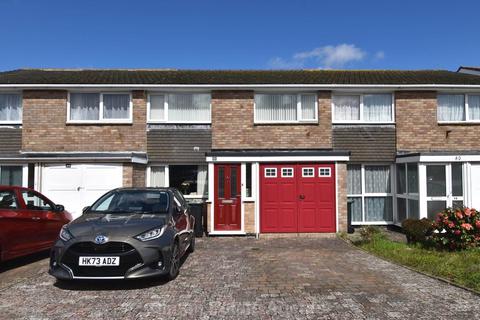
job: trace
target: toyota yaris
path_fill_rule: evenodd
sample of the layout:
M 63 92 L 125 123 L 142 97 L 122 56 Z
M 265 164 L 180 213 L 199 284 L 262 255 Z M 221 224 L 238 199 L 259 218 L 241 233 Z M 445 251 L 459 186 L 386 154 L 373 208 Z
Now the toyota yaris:
M 187 252 L 193 252 L 195 245 L 195 236 L 193 230 L 195 219 L 190 214 L 189 207 L 181 193 L 176 188 L 121 188 L 110 191 L 97 200 L 91 207 L 86 207 L 81 216 L 63 227 L 51 253 L 49 273 L 60 280 L 83 279 L 130 279 L 154 276 L 165 276 L 170 280 L 175 278 L 179 272 L 181 257 Z

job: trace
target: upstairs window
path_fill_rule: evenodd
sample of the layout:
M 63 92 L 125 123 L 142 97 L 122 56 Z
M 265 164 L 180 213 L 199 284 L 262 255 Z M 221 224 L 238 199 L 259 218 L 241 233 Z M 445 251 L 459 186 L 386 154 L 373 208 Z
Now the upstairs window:
M 148 121 L 152 123 L 158 122 L 187 123 L 211 123 L 211 95 L 204 93 L 189 94 L 187 93 L 180 93 L 178 94 L 150 94 L 148 102 Z
M 316 122 L 318 117 L 317 98 L 316 94 L 255 94 L 255 123 L 281 123 L 304 122 Z
M 439 94 L 437 98 L 437 118 L 439 122 L 480 122 L 480 95 L 466 94 Z
M 132 104 L 130 94 L 126 93 L 70 93 L 69 98 L 69 109 L 68 122 L 132 122 Z
M 357 122 L 374 123 L 389 123 L 394 121 L 394 110 L 392 94 L 365 94 L 361 95 L 337 95 L 333 96 L 333 121 L 339 123 L 353 123 Z
M 0 94 L 0 123 L 21 123 L 22 119 L 22 100 L 20 94 Z

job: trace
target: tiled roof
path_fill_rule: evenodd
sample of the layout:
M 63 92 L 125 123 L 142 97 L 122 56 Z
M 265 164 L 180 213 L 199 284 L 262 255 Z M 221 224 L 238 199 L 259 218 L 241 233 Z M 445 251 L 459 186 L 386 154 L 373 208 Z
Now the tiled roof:
M 406 85 L 410 84 L 415 85 L 427 84 L 432 85 L 480 85 L 480 77 L 472 75 L 442 70 L 309 70 L 197 70 L 145 69 L 20 69 L 11 71 L 0 72 L 0 84 L 59 84 L 78 85 L 87 84 L 116 85 L 121 84 L 144 85 L 188 85 L 201 84 L 210 85 L 281 84 L 296 84 L 327 85 L 331 84 L 348 85 Z

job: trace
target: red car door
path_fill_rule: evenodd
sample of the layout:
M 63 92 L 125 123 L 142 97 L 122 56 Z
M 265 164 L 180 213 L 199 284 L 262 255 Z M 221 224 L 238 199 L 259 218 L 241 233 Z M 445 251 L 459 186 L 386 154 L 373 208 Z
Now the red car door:
M 0 190 L 0 240 L 2 260 L 10 259 L 37 251 L 39 246 L 38 237 L 38 220 L 36 215 L 20 206 L 24 203 L 18 200 L 18 195 L 13 188 L 6 190 Z
M 45 249 L 50 248 L 57 237 L 61 228 L 66 223 L 63 213 L 55 211 L 55 204 L 39 193 L 32 190 L 20 190 L 21 197 L 25 205 L 26 211 L 30 212 L 34 217 L 33 219 L 37 221 L 37 231 L 38 236 L 36 241 L 41 249 Z

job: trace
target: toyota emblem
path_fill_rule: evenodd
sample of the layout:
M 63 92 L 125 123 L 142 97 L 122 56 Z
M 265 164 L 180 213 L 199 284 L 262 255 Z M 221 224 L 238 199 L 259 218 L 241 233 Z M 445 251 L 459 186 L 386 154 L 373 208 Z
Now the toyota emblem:
M 97 235 L 94 240 L 95 243 L 98 244 L 103 244 L 107 242 L 108 242 L 108 237 L 107 237 L 103 235 Z

